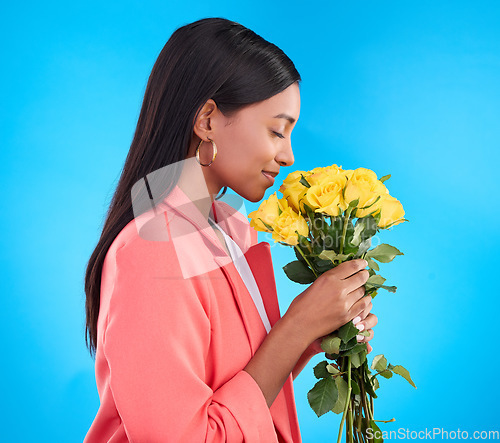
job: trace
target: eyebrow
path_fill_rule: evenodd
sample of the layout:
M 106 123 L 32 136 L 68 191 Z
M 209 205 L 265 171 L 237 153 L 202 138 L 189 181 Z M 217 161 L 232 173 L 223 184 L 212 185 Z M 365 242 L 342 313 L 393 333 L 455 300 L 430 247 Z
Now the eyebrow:
M 272 118 L 282 118 L 288 120 L 292 125 L 296 120 L 292 117 L 287 114 L 281 113 L 277 115 Z

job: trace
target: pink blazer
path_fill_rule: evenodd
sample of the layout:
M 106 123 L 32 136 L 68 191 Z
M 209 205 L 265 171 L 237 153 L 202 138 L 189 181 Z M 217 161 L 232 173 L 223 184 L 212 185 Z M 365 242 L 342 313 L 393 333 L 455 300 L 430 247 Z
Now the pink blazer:
M 270 409 L 256 381 L 243 369 L 259 347 L 267 333 L 252 299 L 236 268 L 221 246 L 211 226 L 183 191 L 177 185 L 156 208 L 133 220 L 120 232 L 107 253 L 103 267 L 95 370 L 100 406 L 83 443 L 106 442 L 265 442 L 301 442 L 291 373 Z M 275 324 L 280 317 L 269 242 L 257 243 L 257 231 L 250 227 L 248 219 L 225 203 L 216 201 L 213 205 L 214 216 L 220 225 L 241 248 L 256 279 L 271 325 Z

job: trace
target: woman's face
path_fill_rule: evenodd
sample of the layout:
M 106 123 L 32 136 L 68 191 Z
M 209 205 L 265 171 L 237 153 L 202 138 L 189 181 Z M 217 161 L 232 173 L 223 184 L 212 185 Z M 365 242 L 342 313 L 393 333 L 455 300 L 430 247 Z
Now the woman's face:
M 229 118 L 224 116 L 217 108 L 210 110 L 209 100 L 198 116 L 202 120 L 195 125 L 195 132 L 205 140 L 210 137 L 217 145 L 217 156 L 211 165 L 202 168 L 210 192 L 215 195 L 225 185 L 247 200 L 256 202 L 262 199 L 266 190 L 273 185 L 273 179 L 265 175 L 264 170 L 275 176 L 280 172 L 281 166 L 291 166 L 294 162 L 290 136 L 300 114 L 300 95 L 298 83 L 294 83 L 282 92 L 259 103 L 247 106 Z M 203 164 L 209 163 L 212 157 L 212 144 L 204 141 L 200 148 L 200 159 Z M 195 149 L 199 142 L 198 137 L 195 144 Z

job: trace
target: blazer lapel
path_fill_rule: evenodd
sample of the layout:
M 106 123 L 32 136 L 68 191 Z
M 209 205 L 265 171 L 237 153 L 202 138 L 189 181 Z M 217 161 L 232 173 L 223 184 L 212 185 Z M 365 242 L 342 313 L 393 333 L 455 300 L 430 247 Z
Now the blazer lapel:
M 267 335 L 266 330 L 251 296 L 235 265 L 222 248 L 214 231 L 197 208 L 182 190 L 176 185 L 164 202 L 178 213 L 190 221 L 195 229 L 217 248 L 218 254 L 213 254 L 213 259 L 224 274 L 232 290 L 233 295 L 237 303 L 250 345 L 253 356 Z M 223 202 L 215 201 L 212 207 L 215 219 L 219 225 L 238 245 L 242 251 L 252 272 L 261 295 L 271 326 L 275 324 L 281 316 L 277 297 L 275 280 L 269 242 L 261 242 L 251 246 L 251 228 L 248 221 L 242 214 Z M 292 379 L 291 373 L 282 389 L 282 393 L 277 396 L 270 409 L 277 432 L 287 441 L 292 441 L 296 433 L 291 430 L 299 427 L 294 406 L 294 399 Z
M 213 255 L 213 259 L 224 273 L 231 287 L 235 299 L 238 305 L 253 353 L 254 354 L 267 334 L 266 330 L 251 296 L 239 273 L 231 259 L 224 251 L 212 227 L 185 193 L 176 185 L 163 202 L 180 215 L 191 222 L 193 232 L 189 232 L 184 235 L 204 236 L 215 248 L 217 253 Z M 273 269 L 269 243 L 263 242 L 250 246 L 251 242 L 250 226 L 248 220 L 240 213 L 225 203 L 216 201 L 212 206 L 215 220 L 221 227 L 238 245 L 242 251 L 256 280 L 271 326 L 273 326 L 280 317 Z
M 276 287 L 274 273 L 272 265 L 272 259 L 270 249 L 270 244 L 266 242 L 260 242 L 246 251 L 245 256 L 254 276 L 256 277 L 256 282 L 263 299 L 263 301 L 271 326 L 275 324 L 280 317 L 279 305 L 277 299 Z

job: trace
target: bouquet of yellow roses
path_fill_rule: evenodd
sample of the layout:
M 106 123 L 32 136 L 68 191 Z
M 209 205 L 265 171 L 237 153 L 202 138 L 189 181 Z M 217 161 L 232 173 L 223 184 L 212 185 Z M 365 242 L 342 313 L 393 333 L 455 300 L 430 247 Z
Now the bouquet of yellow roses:
M 380 244 L 371 250 L 371 239 L 381 229 L 386 229 L 406 221 L 401 203 L 390 195 L 384 183 L 391 175 L 378 178 L 372 170 L 361 168 L 353 170 L 344 170 L 336 165 L 305 171 L 296 171 L 288 175 L 279 189 L 283 196 L 280 200 L 275 193 L 262 203 L 258 209 L 249 214 L 250 224 L 254 229 L 271 233 L 275 242 L 294 247 L 296 259 L 283 268 L 289 279 L 302 284 L 310 284 L 321 274 L 347 260 L 362 258 L 368 262 L 370 276 L 365 285 L 365 296 L 375 297 L 380 288 L 395 293 L 397 287 L 385 285 L 385 278 L 375 272 L 380 270 L 377 262 L 387 263 L 403 253 L 389 244 Z M 323 360 L 314 367 L 314 374 L 319 380 L 308 393 L 308 400 L 311 407 L 319 417 L 329 411 L 342 415 L 338 438 L 339 443 L 346 422 L 346 441 L 351 442 L 382 442 L 381 433 L 374 419 L 373 399 L 377 397 L 375 392 L 379 387 L 377 376 L 391 378 L 394 373 L 400 375 L 416 388 L 409 373 L 403 366 L 389 364 L 383 354 L 374 357 L 369 369 L 366 343 L 358 343 L 356 335 L 369 335 L 366 331 L 360 333 L 351 321 L 322 339 L 321 346 L 328 360 L 333 360 L 335 365 Z

